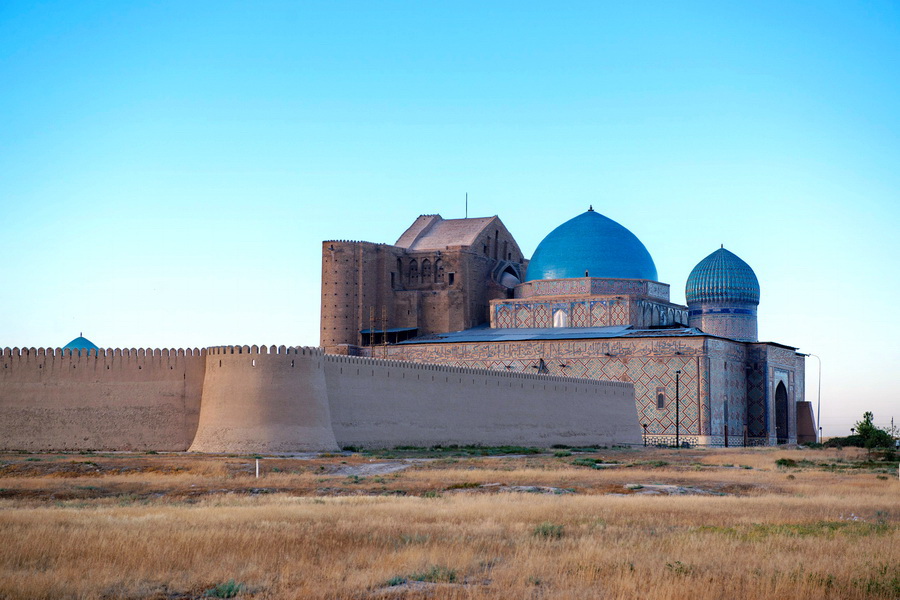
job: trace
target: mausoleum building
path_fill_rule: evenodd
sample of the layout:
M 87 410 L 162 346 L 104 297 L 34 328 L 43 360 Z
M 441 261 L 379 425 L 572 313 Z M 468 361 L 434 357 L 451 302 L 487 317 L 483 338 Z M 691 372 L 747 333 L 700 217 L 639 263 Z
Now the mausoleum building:
M 633 383 L 639 424 L 647 443 L 719 445 L 765 445 L 815 440 L 815 430 L 798 431 L 798 422 L 812 424 L 811 405 L 804 401 L 804 356 L 787 344 L 757 340 L 758 279 L 750 266 L 723 246 L 696 264 L 686 283 L 687 307 L 670 302 L 669 285 L 659 281 L 654 260 L 644 244 L 628 229 L 591 209 L 550 231 L 527 262 L 499 218 L 442 220 L 437 214 L 420 217 L 393 246 L 354 242 L 324 242 L 322 344 L 327 352 L 355 354 L 426 363 Z M 443 274 L 422 274 L 424 260 L 441 261 Z M 461 276 L 448 278 L 448 265 Z M 352 299 L 341 309 L 337 301 L 342 298 Z M 379 265 L 377 276 L 369 264 Z

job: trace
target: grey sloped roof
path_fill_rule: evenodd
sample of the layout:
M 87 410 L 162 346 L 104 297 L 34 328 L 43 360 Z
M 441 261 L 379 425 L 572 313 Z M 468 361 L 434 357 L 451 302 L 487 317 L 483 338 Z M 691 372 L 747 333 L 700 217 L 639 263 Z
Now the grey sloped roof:
M 479 235 L 496 217 L 491 217 L 460 219 L 444 219 L 438 215 L 422 215 L 412 224 L 396 242 L 395 246 L 405 248 L 410 251 L 419 251 L 442 250 L 449 246 L 469 246 L 473 244 Z
M 653 329 L 634 329 L 630 326 L 620 325 L 607 327 L 561 328 L 492 328 L 485 326 L 461 331 L 421 336 L 400 343 L 403 344 L 430 343 L 464 343 L 543 340 L 593 339 L 629 337 L 687 337 L 708 335 L 695 328 L 685 327 L 677 327 Z
M 453 332 L 419 336 L 399 343 L 400 344 L 475 343 L 521 341 L 633 338 L 712 337 L 722 339 L 731 339 L 711 335 L 695 328 L 680 326 L 669 326 L 646 329 L 635 329 L 628 325 L 601 327 L 569 328 L 490 328 L 487 324 L 471 329 Z M 751 342 L 752 345 L 771 345 L 796 351 L 796 347 L 772 341 Z

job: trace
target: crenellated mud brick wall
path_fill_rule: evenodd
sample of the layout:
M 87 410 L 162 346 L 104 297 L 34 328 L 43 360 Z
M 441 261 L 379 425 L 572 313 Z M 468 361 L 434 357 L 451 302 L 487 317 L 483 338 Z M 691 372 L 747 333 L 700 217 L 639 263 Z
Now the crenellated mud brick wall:
M 68 350 L 44 348 L 4 348 L 0 354 L 0 447 L 7 449 L 38 450 L 58 449 L 133 450 L 186 450 L 190 444 L 197 427 L 205 369 L 205 351 L 197 349 L 134 349 Z
M 569 445 L 641 443 L 632 384 L 325 354 L 320 348 L 273 346 L 224 346 L 198 350 L 120 349 L 78 352 L 55 349 L 3 349 L 0 359 L 0 448 L 30 450 L 189 450 L 201 452 L 253 452 L 282 453 L 336 449 L 343 446 L 374 447 L 446 444 L 498 444 Z

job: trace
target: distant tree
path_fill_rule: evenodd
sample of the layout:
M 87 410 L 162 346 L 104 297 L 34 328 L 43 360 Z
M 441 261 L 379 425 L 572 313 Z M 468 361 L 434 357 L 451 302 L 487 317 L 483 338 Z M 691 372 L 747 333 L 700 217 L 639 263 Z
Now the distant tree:
M 846 437 L 835 437 L 830 439 L 825 443 L 826 447 L 841 447 L 848 446 L 863 447 L 868 449 L 881 448 L 891 448 L 894 446 L 893 437 L 888 430 L 875 426 L 873 422 L 874 416 L 872 412 L 866 411 L 863 416 L 862 420 L 857 422 L 854 427 L 854 433 Z
M 862 420 L 856 423 L 855 427 L 857 435 L 860 437 L 864 447 L 869 449 L 876 448 L 885 448 L 893 446 L 893 440 L 891 434 L 885 429 L 876 427 L 873 422 L 874 415 L 871 411 L 866 411 L 863 416 Z

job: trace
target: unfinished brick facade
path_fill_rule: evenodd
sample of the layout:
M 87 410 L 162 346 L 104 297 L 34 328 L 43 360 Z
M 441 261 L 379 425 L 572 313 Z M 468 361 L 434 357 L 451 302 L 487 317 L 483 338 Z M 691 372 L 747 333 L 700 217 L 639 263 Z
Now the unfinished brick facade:
M 513 287 L 522 280 L 526 264 L 517 243 L 498 217 L 444 220 L 438 215 L 424 215 L 419 217 L 393 245 L 356 241 L 324 241 L 322 248 L 322 295 L 320 344 L 328 353 L 346 353 L 346 345 L 367 346 L 405 339 L 413 336 L 472 328 L 488 321 L 490 300 L 509 298 Z

